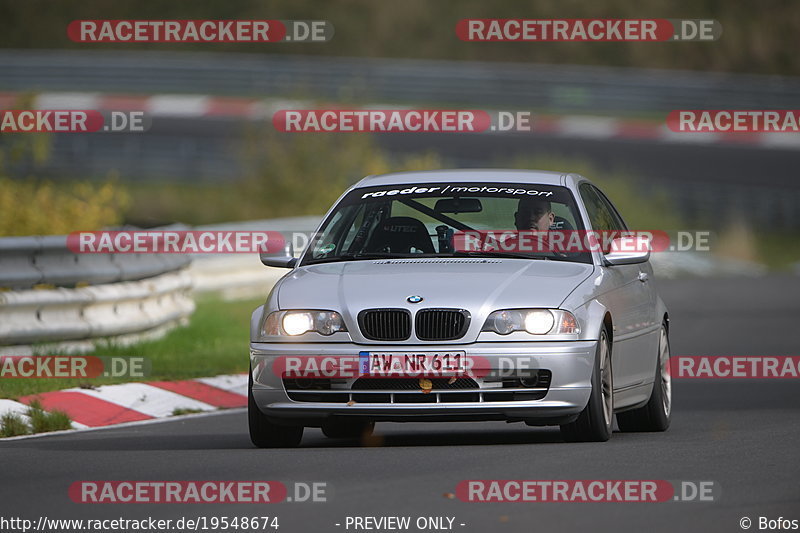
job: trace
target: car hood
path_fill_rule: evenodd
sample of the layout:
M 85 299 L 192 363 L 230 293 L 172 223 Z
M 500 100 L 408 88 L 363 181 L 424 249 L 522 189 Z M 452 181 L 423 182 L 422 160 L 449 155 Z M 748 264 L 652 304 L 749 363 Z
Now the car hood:
M 278 305 L 282 309 L 327 309 L 340 311 L 351 332 L 360 310 L 380 307 L 405 308 L 414 311 L 421 308 L 438 307 L 466 309 L 473 317 L 473 323 L 482 321 L 494 310 L 506 308 L 539 307 L 557 308 L 574 289 L 592 273 L 594 267 L 588 264 L 541 260 L 472 258 L 369 260 L 332 263 L 300 267 L 284 277 L 276 288 Z M 409 296 L 422 296 L 422 301 L 416 304 L 408 303 Z

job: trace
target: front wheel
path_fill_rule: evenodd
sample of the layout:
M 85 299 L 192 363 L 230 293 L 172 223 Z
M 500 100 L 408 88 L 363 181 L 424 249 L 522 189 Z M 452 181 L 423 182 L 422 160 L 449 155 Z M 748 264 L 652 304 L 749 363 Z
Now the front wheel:
M 562 437 L 569 442 L 602 442 L 610 439 L 612 432 L 613 408 L 613 380 L 611 358 L 611 347 L 605 325 L 601 331 L 596 352 L 592 377 L 592 389 L 589 401 L 587 405 L 575 421 L 560 426 Z
M 656 363 L 656 369 L 652 392 L 648 403 L 643 407 L 617 414 L 617 422 L 620 430 L 626 432 L 655 432 L 664 431 L 669 427 L 671 419 L 671 407 L 672 403 L 670 365 L 670 353 L 668 336 L 666 326 L 662 325 L 660 333 L 658 357 Z
M 251 372 L 249 380 L 248 393 L 248 410 L 249 432 L 252 443 L 259 448 L 267 448 L 296 447 L 300 444 L 304 430 L 304 426 L 283 426 L 275 424 L 268 420 L 260 410 L 256 404 L 252 393 L 253 381 Z

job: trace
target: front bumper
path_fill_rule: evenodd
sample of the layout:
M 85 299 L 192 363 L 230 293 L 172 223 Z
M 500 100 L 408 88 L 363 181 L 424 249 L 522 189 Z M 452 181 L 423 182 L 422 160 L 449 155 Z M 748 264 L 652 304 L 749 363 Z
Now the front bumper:
M 377 421 L 522 420 L 532 424 L 557 424 L 572 419 L 585 408 L 591 392 L 591 380 L 597 341 L 559 341 L 555 342 L 482 342 L 465 345 L 360 345 L 349 343 L 311 344 L 289 343 L 250 343 L 250 353 L 253 384 L 252 394 L 258 408 L 277 423 L 299 423 L 311 426 L 320 425 L 330 418 L 356 417 Z M 384 352 L 436 352 L 462 350 L 468 358 L 479 358 L 495 371 L 506 375 L 516 369 L 525 370 L 538 369 L 551 371 L 551 380 L 543 398 L 534 400 L 487 401 L 499 385 L 495 377 L 475 377 L 476 388 L 458 392 L 475 392 L 471 401 L 453 401 L 449 398 L 429 397 L 425 403 L 394 402 L 383 395 L 381 399 L 361 401 L 364 396 L 350 389 L 354 379 L 339 380 L 337 401 L 295 401 L 289 397 L 276 362 L 281 357 L 304 358 L 335 357 L 356 358 L 361 351 Z

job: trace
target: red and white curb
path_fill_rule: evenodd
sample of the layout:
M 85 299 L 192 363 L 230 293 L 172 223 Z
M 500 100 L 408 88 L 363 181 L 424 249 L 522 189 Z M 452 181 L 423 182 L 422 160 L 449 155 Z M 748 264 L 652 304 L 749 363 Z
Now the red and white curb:
M 26 423 L 29 421 L 29 417 L 27 416 L 28 408 L 25 404 L 6 399 L 0 399 L 0 416 L 7 414 L 15 414 L 21 417 Z
M 56 93 L 39 93 L 33 97 L 30 108 L 42 110 L 65 110 L 69 109 L 131 111 L 143 111 L 151 116 L 196 118 L 207 117 L 227 117 L 253 119 L 270 118 L 274 112 L 289 105 L 298 106 L 300 102 L 273 99 L 269 100 L 249 98 L 217 97 L 201 95 L 174 94 L 158 95 L 127 95 L 96 93 L 60 92 Z M 0 109 L 8 109 L 18 102 L 20 95 L 16 93 L 0 93 Z
M 73 422 L 73 428 L 77 429 L 101 427 L 125 423 L 146 421 L 169 417 L 178 410 L 190 410 L 194 412 L 209 412 L 221 409 L 244 407 L 247 403 L 247 375 L 236 374 L 180 381 L 167 381 L 110 385 L 89 389 L 75 388 L 41 393 L 24 397 L 16 401 L 0 399 L 0 415 L 10 412 L 25 417 L 30 403 L 38 399 L 45 411 L 59 410 L 67 413 Z
M 315 108 L 320 106 L 310 101 L 225 97 L 179 94 L 155 95 L 127 95 L 94 93 L 56 92 L 50 93 L 40 93 L 34 97 L 32 108 L 50 110 L 82 109 L 128 111 L 143 111 L 153 117 L 213 118 L 222 117 L 259 120 L 270 119 L 275 112 L 285 109 Z M 537 115 L 534 119 L 534 127 L 531 133 L 542 133 L 564 138 L 634 140 L 645 140 L 681 144 L 720 144 L 785 149 L 800 149 L 800 133 L 717 133 L 703 132 L 691 133 L 670 131 L 665 122 L 578 115 L 553 116 L 549 115 Z M 19 95 L 15 93 L 0 93 L 0 109 L 10 108 L 18 101 Z M 361 108 L 408 109 L 408 106 L 369 104 Z M 505 134 L 511 132 L 496 132 L 486 131 L 485 134 Z

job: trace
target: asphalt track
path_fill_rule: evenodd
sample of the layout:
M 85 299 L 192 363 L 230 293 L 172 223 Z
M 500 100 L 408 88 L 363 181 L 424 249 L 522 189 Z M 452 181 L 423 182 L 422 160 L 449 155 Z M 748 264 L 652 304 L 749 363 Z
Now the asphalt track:
M 412 516 L 455 516 L 454 531 L 472 532 L 591 531 L 742 531 L 738 522 L 746 515 L 758 530 L 758 517 L 800 519 L 800 463 L 796 454 L 800 440 L 800 380 L 684 380 L 675 382 L 673 426 L 664 434 L 614 434 L 610 442 L 597 444 L 565 444 L 555 429 L 501 423 L 379 424 L 376 429 L 380 446 L 366 447 L 357 442 L 327 441 L 318 430 L 307 430 L 300 449 L 260 450 L 250 446 L 243 410 L 159 423 L 0 443 L 0 517 L 51 518 L 179 518 L 183 516 L 279 516 L 280 533 L 300 531 L 328 532 L 345 531 L 346 516 Z M 671 311 L 673 355 L 798 355 L 797 326 L 800 321 L 800 277 L 775 275 L 762 278 L 660 281 L 660 290 Z M 316 481 L 327 483 L 327 503 L 289 502 L 267 505 L 77 504 L 68 499 L 68 487 L 76 480 L 215 480 L 276 480 L 287 484 Z M 449 498 L 459 481 L 469 479 L 661 479 L 673 481 L 714 481 L 716 489 L 714 502 L 612 503 L 471 503 Z

